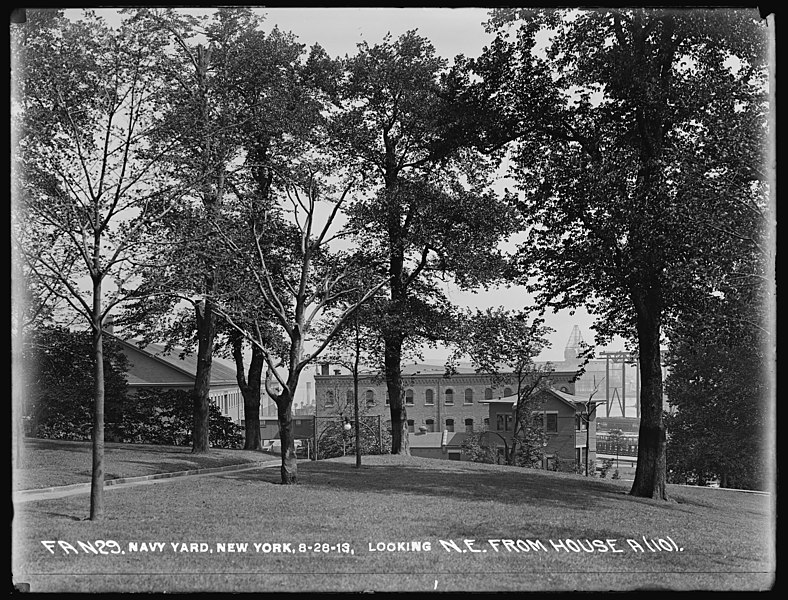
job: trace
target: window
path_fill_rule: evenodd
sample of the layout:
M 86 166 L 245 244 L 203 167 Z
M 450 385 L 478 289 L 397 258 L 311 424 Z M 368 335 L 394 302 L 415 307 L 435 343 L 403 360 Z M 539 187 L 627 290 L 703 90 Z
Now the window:
M 334 406 L 334 395 L 332 391 L 327 391 L 325 394 L 325 405 L 326 407 L 330 407 Z
M 452 389 L 447 389 L 445 393 L 445 404 L 448 405 L 453 405 L 454 403 L 454 393 Z
M 544 420 L 543 413 L 537 412 L 533 414 L 533 427 L 538 428 L 544 428 Z
M 446 430 L 450 432 L 454 432 L 454 419 L 446 419 Z
M 387 407 L 390 403 L 389 394 L 387 390 L 385 393 L 385 404 Z
M 372 390 L 368 390 L 365 393 L 366 406 L 371 406 L 375 404 L 374 395 L 374 391 Z
M 432 389 L 427 389 L 425 393 L 425 404 L 428 405 L 433 405 L 434 403 L 434 393 Z
M 547 433 L 557 433 L 558 429 L 558 413 L 546 413 L 545 425 Z
M 561 386 L 560 391 L 564 393 L 569 393 L 568 387 L 566 386 Z
M 472 432 L 473 430 L 473 419 L 471 418 L 466 418 L 465 421 L 465 431 L 468 432 Z
M 504 390 L 504 396 L 507 397 L 513 395 L 513 391 L 512 388 L 508 387 L 505 387 Z
M 409 419 L 407 420 L 407 424 L 408 432 L 410 433 L 414 433 L 414 421 L 413 419 Z
M 497 431 L 509 431 L 511 426 L 512 416 L 507 414 L 499 413 L 497 416 Z
M 485 400 L 491 400 L 493 397 L 493 392 L 492 388 L 487 387 L 489 388 L 485 388 L 484 395 Z
M 473 402 L 473 391 L 470 387 L 465 390 L 464 399 L 464 403 L 467 404 L 472 404 Z
M 413 406 L 414 402 L 414 393 L 412 389 L 407 389 L 405 395 L 405 404 L 408 406 Z
M 580 414 L 576 414 L 576 431 L 586 431 L 588 428 L 588 424 L 584 417 Z
M 301 421 L 300 419 L 296 419 L 295 421 L 295 425 L 301 425 Z
M 489 429 L 489 418 L 484 418 L 483 422 L 484 424 L 484 429 L 487 430 Z
M 435 431 L 434 420 L 432 419 L 427 419 L 426 421 L 427 431 L 429 432 L 433 432 Z
M 354 397 L 353 390 L 347 390 L 346 393 L 346 403 L 351 406 L 354 402 Z
M 448 453 L 448 456 L 449 460 L 460 461 L 461 459 L 461 452 L 453 451 Z

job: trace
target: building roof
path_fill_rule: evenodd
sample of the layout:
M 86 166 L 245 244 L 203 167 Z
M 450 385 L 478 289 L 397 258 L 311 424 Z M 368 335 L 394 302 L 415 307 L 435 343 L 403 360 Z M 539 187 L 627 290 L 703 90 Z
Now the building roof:
M 560 400 L 574 408 L 579 404 L 583 405 L 587 403 L 594 404 L 603 404 L 605 400 L 589 400 L 586 398 L 566 393 L 551 387 L 543 390 L 539 393 L 550 393 Z M 491 399 L 479 400 L 479 402 L 485 404 L 498 403 L 511 404 L 514 409 L 518 399 L 517 394 L 509 395 Z
M 182 355 L 183 348 L 174 348 L 170 353 L 166 354 L 164 345 L 151 343 L 141 348 L 134 340 L 129 341 L 119 340 L 126 350 L 132 353 L 140 353 L 161 364 L 173 371 L 173 381 L 167 383 L 172 384 L 193 383 L 197 369 L 197 358 L 195 354 Z M 219 358 L 213 357 L 211 372 L 211 385 L 217 386 L 228 385 L 237 385 L 236 372 L 234 365 Z M 130 386 L 149 383 L 142 373 L 132 367 L 127 374 L 127 379 Z
M 418 449 L 439 449 L 443 447 L 459 447 L 468 435 L 464 432 L 450 432 L 445 430 L 442 432 L 416 432 L 408 436 L 409 446 Z

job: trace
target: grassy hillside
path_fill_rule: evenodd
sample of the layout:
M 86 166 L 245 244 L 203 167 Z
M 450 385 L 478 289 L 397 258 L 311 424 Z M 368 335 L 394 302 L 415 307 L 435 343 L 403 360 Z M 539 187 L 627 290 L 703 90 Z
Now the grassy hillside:
M 715 489 L 670 486 L 671 503 L 629 497 L 627 483 L 533 470 L 416 458 L 381 456 L 365 458 L 361 470 L 354 467 L 354 458 L 299 463 L 299 485 L 281 486 L 277 468 L 257 469 L 107 491 L 105 520 L 95 523 L 84 520 L 89 511 L 87 495 L 19 504 L 14 518 L 13 581 L 30 583 L 32 591 L 242 591 L 481 590 L 485 591 L 678 589 L 683 590 L 761 590 L 772 586 L 774 569 L 773 501 L 770 496 Z

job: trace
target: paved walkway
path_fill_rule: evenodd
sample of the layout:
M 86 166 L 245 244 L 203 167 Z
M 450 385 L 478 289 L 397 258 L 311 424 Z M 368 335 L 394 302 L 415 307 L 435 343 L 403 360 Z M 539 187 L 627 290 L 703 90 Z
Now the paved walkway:
M 175 472 L 161 473 L 143 476 L 112 479 L 104 482 L 105 490 L 121 488 L 138 485 L 148 485 L 170 481 L 175 478 L 187 476 L 191 477 L 211 475 L 218 473 L 247 471 L 254 469 L 281 466 L 281 461 L 273 460 L 269 462 L 251 464 L 247 463 Z M 89 482 L 63 486 L 15 491 L 13 495 L 13 503 L 19 503 L 60 498 L 75 495 L 90 493 L 91 484 Z

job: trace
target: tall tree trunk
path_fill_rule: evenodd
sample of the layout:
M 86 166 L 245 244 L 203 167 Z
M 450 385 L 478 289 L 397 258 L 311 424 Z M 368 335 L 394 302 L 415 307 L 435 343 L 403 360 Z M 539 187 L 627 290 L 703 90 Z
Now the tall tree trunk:
M 94 370 L 94 406 L 92 436 L 92 467 L 90 505 L 90 520 L 98 520 L 102 518 L 104 510 L 104 472 L 103 468 L 104 456 L 104 401 L 105 391 L 104 384 L 103 335 L 101 319 L 101 298 L 102 288 L 100 280 L 94 280 L 93 287 L 93 307 L 92 311 Z
M 216 316 L 208 299 L 198 303 L 195 310 L 197 325 L 198 346 L 197 357 L 197 367 L 194 387 L 192 393 L 193 405 L 192 453 L 203 453 L 209 451 L 209 398 L 213 347 L 216 330 Z
M 262 350 L 256 345 L 252 345 L 252 354 L 248 374 L 248 379 L 244 376 L 243 353 L 242 339 L 240 335 L 233 338 L 233 355 L 236 365 L 236 376 L 244 401 L 245 427 L 245 450 L 261 450 L 260 413 L 262 373 L 265 360 Z
M 402 389 L 401 364 L 402 338 L 398 335 L 385 337 L 384 364 L 387 387 L 389 396 L 392 432 L 392 454 L 410 455 L 407 425 L 407 414 L 404 402 L 404 395 Z
M 638 347 L 641 374 L 640 409 L 641 416 L 636 474 L 630 494 L 634 496 L 667 500 L 666 481 L 666 430 L 663 419 L 663 404 L 662 399 L 663 389 L 660 348 L 660 338 L 661 316 L 660 304 L 653 290 L 633 292 L 632 296 L 637 315 Z
M 354 417 L 355 449 L 356 459 L 356 468 L 360 468 L 362 463 L 361 454 L 360 424 L 359 407 L 359 389 L 358 356 L 358 346 L 356 350 L 356 355 L 353 373 Z
M 279 430 L 281 446 L 281 483 L 285 485 L 297 484 L 297 459 L 292 428 L 292 395 L 286 388 L 275 400 L 277 405 Z

